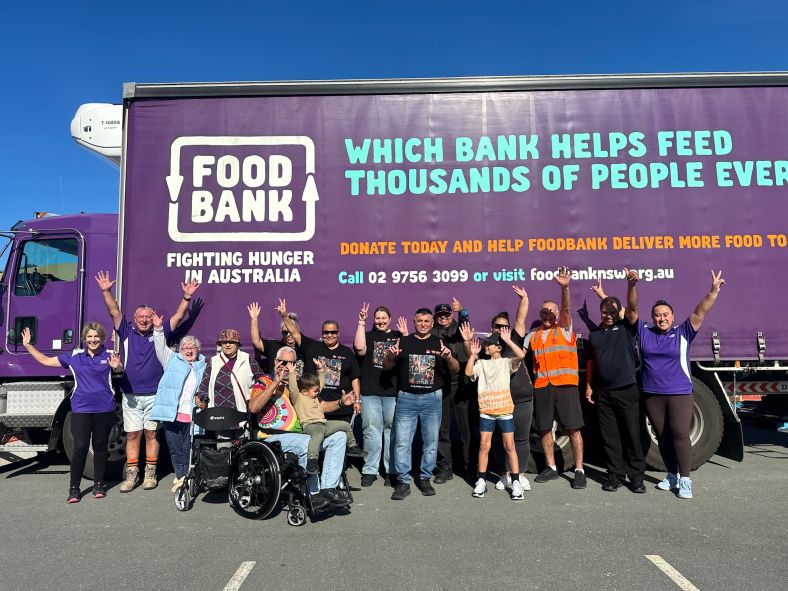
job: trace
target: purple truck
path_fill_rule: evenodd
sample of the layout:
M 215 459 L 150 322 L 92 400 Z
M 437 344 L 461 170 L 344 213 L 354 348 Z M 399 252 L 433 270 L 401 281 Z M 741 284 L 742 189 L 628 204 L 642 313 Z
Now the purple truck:
M 484 331 L 492 314 L 517 307 L 511 284 L 527 288 L 535 321 L 539 302 L 559 295 L 553 276 L 560 265 L 573 269 L 574 330 L 585 337 L 598 318 L 598 300 L 589 288 L 601 280 L 607 293 L 624 297 L 624 267 L 640 270 L 639 293 L 644 311 L 658 298 L 672 302 L 678 320 L 686 318 L 710 285 L 710 269 L 723 270 L 727 284 L 692 347 L 696 408 L 692 437 L 695 466 L 718 452 L 740 460 L 743 452 L 737 401 L 787 391 L 788 319 L 779 301 L 788 249 L 785 209 L 788 192 L 788 75 L 747 73 L 202 84 L 126 84 L 123 89 L 120 218 L 87 215 L 22 222 L 13 232 L 2 296 L 6 339 L 0 357 L 0 375 L 8 407 L 0 409 L 0 430 L 25 430 L 26 442 L 55 446 L 67 418 L 69 381 L 33 365 L 17 343 L 20 328 L 35 327 L 40 349 L 54 352 L 74 347 L 80 323 L 90 317 L 109 322 L 92 279 L 98 269 L 113 269 L 117 231 L 118 293 L 122 309 L 142 303 L 170 306 L 181 281 L 193 278 L 202 283 L 190 330 L 209 346 L 222 328 L 237 327 L 249 348 L 248 303 L 260 301 L 263 338 L 276 338 L 280 330 L 275 308 L 280 297 L 299 315 L 304 334 L 316 335 L 324 318 L 338 319 L 343 342 L 351 342 L 361 302 L 388 305 L 396 316 L 457 298 L 469 309 L 474 327 Z M 52 255 L 26 252 L 46 240 L 53 241 Z M 121 461 L 123 434 L 119 424 L 113 457 Z M 655 444 L 647 454 L 650 466 L 662 467 Z M 558 433 L 557 444 L 568 464 L 569 442 Z M 50 429 L 43 439 L 32 436 L 37 428 Z

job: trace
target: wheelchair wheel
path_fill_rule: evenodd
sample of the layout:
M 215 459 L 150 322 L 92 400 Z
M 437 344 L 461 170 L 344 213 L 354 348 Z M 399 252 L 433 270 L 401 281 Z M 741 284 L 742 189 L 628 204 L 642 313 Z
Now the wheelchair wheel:
M 281 473 L 280 466 L 277 456 L 269 446 L 260 442 L 249 442 L 242 446 L 234 456 L 231 464 L 229 480 L 229 500 L 235 511 L 241 516 L 252 519 L 262 519 L 268 516 L 278 507 L 281 487 Z
M 182 512 L 187 511 L 191 508 L 192 504 L 192 498 L 189 491 L 189 484 L 187 480 L 177 491 L 175 498 L 175 505 L 178 511 Z
M 296 527 L 301 526 L 305 524 L 307 519 L 307 512 L 304 506 L 297 505 L 289 507 L 287 515 L 287 520 L 288 524 Z

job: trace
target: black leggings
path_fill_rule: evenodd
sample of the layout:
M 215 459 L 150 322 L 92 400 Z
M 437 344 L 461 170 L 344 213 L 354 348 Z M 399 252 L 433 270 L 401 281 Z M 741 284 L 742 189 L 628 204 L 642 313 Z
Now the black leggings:
M 645 404 L 649 419 L 657 435 L 660 452 L 668 472 L 688 477 L 690 475 L 692 455 L 690 435 L 694 403 L 692 394 L 680 395 L 663 395 L 645 394 Z
M 74 442 L 74 446 L 70 469 L 70 486 L 80 487 L 88 451 L 92 440 L 94 467 L 94 478 L 96 482 L 103 481 L 108 454 L 108 438 L 115 420 L 115 411 L 100 413 L 71 413 L 71 431 Z

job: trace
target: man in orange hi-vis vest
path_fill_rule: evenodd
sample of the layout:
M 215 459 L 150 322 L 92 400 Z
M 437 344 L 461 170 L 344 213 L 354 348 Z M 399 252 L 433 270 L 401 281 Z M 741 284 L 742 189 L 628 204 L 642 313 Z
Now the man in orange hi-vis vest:
M 576 489 L 586 488 L 586 479 L 583 468 L 583 442 L 580 430 L 584 424 L 578 387 L 578 358 L 571 317 L 569 285 L 571 278 L 570 271 L 565 267 L 561 267 L 555 279 L 561 288 L 561 305 L 560 312 L 556 302 L 550 300 L 543 302 L 540 312 L 541 326 L 526 335 L 523 348 L 529 348 L 533 351 L 535 380 L 534 385 L 534 421 L 536 429 L 540 436 L 547 466 L 534 480 L 540 484 L 559 477 L 554 455 L 553 423 L 557 420 L 569 436 L 575 462 L 575 472 L 572 487 Z

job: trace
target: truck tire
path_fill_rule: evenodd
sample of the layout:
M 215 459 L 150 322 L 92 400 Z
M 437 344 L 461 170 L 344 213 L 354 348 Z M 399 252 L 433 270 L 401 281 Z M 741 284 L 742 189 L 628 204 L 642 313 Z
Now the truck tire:
M 126 433 L 123 429 L 122 406 L 118 403 L 115 410 L 115 421 L 108 440 L 108 457 L 104 480 L 120 480 L 125 462 Z M 62 437 L 63 448 L 70 464 L 74 448 L 74 442 L 71 430 L 71 412 L 69 412 L 64 419 Z M 92 443 L 87 455 L 83 476 L 88 479 L 93 480 L 94 475 Z
M 692 470 L 696 469 L 710 459 L 719 447 L 723 435 L 724 423 L 722 411 L 714 394 L 704 383 L 693 377 L 694 401 L 694 407 L 690 438 L 692 446 Z M 660 453 L 656 436 L 646 415 L 645 420 L 645 430 L 648 436 L 644 449 L 646 449 L 646 462 L 649 467 L 656 470 L 665 471 L 666 467 Z
M 559 473 L 574 468 L 574 458 L 569 437 L 564 433 L 558 424 L 554 421 L 553 425 L 554 449 L 555 462 Z M 532 429 L 531 436 L 531 454 L 529 458 L 527 468 L 537 473 L 542 471 L 546 466 L 541 440 L 537 432 Z

